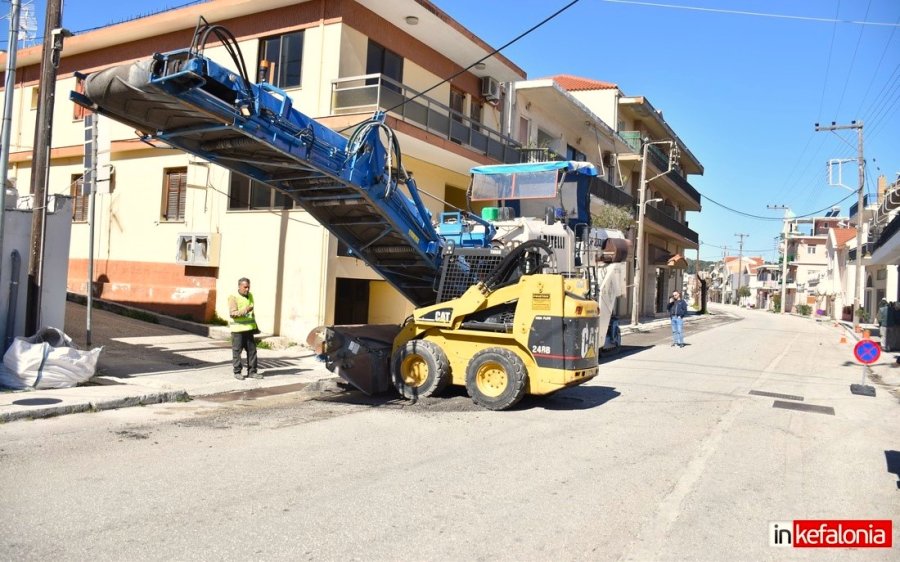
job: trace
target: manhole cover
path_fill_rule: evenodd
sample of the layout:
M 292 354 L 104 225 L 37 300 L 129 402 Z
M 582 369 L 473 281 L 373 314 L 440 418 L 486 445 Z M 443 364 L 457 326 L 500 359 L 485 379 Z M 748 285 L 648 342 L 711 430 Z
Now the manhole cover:
M 30 406 L 48 405 L 53 404 L 59 403 L 63 400 L 54 398 L 31 398 L 29 399 L 24 399 L 13 401 L 13 404 L 17 405 Z

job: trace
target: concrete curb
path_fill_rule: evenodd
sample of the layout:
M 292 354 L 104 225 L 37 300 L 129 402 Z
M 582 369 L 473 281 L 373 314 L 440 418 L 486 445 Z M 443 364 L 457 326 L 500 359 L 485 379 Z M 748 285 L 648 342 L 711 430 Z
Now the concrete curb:
M 92 302 L 94 307 L 116 314 L 138 320 L 149 321 L 145 318 L 151 318 L 156 319 L 154 323 L 202 336 L 218 339 L 219 330 L 212 330 L 218 327 L 180 319 L 146 310 L 133 307 L 110 301 L 94 298 Z M 82 305 L 87 305 L 87 296 L 67 291 L 67 300 Z M 224 327 L 226 332 L 228 327 Z
M 69 404 L 44 406 L 10 412 L 0 412 L 0 424 L 18 420 L 37 419 L 46 418 L 74 413 L 91 412 L 170 402 L 186 401 L 192 398 L 185 390 L 149 393 L 135 396 L 130 396 Z M 21 395 L 28 396 L 27 392 Z

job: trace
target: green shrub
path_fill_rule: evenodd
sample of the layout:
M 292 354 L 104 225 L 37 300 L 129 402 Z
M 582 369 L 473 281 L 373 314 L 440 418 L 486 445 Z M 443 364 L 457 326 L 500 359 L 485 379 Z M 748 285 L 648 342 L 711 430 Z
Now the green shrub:
M 808 316 L 811 314 L 812 308 L 810 305 L 802 304 L 798 305 L 795 306 L 796 310 L 799 314 L 804 316 Z

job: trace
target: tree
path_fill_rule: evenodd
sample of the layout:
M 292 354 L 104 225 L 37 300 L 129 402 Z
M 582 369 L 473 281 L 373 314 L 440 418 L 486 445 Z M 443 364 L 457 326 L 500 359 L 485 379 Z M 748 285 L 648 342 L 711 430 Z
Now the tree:
M 601 228 L 615 229 L 624 232 L 634 225 L 636 221 L 633 216 L 631 208 L 627 206 L 602 205 L 598 211 L 592 215 L 592 225 Z
M 751 296 L 751 291 L 749 287 L 745 286 L 741 286 L 738 290 L 738 296 L 742 298 L 745 298 Z

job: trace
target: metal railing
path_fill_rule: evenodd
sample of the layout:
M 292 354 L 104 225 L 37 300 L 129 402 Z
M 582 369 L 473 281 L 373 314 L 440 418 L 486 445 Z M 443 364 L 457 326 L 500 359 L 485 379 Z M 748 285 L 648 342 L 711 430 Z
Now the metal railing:
M 678 187 L 684 191 L 687 196 L 700 205 L 701 197 L 699 193 L 688 181 L 684 176 L 681 170 L 677 166 L 665 175 L 674 182 Z M 648 159 L 655 166 L 659 172 L 665 172 L 668 168 L 668 156 L 656 145 L 650 145 L 648 151 Z M 638 153 L 642 153 L 642 141 L 640 131 L 621 131 L 617 133 L 624 142 Z
M 388 110 L 404 121 L 415 125 L 504 163 L 518 163 L 521 159 L 519 143 L 453 109 L 426 96 L 419 96 L 420 92 L 381 74 L 368 74 L 360 76 L 335 79 L 332 83 L 331 114 L 336 115 L 371 112 L 377 109 Z
M 863 195 L 863 208 L 867 207 L 871 204 L 875 203 L 874 197 L 870 197 L 870 194 L 867 193 Z M 859 205 L 858 201 L 849 207 L 849 217 L 854 217 L 857 213 Z
M 522 163 L 546 162 L 553 161 L 560 161 L 564 160 L 563 156 L 548 148 L 529 148 L 523 147 L 519 149 Z
M 670 217 L 660 210 L 651 205 L 647 205 L 645 210 L 646 216 L 653 222 L 691 241 L 695 244 L 699 242 L 699 238 L 698 234 L 683 223 Z
M 625 206 L 633 209 L 635 205 L 634 198 L 629 194 L 615 187 L 599 176 L 591 178 L 589 189 L 591 194 L 607 202 L 617 206 Z
M 881 232 L 877 240 L 873 245 L 873 251 L 878 249 L 886 243 L 890 239 L 900 233 L 900 214 L 897 214 L 887 225 Z

